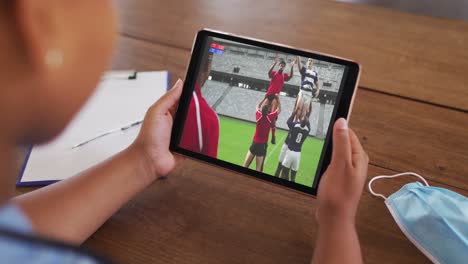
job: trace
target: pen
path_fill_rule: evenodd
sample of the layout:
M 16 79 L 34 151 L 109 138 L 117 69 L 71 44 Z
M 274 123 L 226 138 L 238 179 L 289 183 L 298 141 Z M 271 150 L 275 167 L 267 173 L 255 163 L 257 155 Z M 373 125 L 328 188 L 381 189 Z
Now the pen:
M 127 126 L 121 128 L 122 131 L 126 130 L 135 126 L 140 125 L 143 121 L 141 120 L 136 122 L 135 122 Z
M 142 124 L 143 120 L 139 120 L 141 121 L 137 121 L 129 125 L 116 129 L 111 130 L 107 132 L 101 134 L 97 136 L 83 142 L 77 144 L 71 147 L 71 149 L 74 149 L 80 147 L 98 139 L 113 133 L 120 131 L 124 131 L 136 126 Z

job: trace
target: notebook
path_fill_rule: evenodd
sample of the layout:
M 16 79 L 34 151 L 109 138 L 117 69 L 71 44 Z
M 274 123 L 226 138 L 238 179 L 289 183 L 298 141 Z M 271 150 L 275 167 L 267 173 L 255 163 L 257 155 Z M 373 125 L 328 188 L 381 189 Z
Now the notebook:
M 109 158 L 129 146 L 137 136 L 147 109 L 153 104 L 167 91 L 169 84 L 169 74 L 166 70 L 156 72 L 140 72 L 133 74 L 118 72 L 110 72 L 104 75 L 96 91 L 62 134 L 53 141 L 45 145 L 31 147 L 17 181 L 17 186 L 38 186 L 45 185 L 71 177 Z

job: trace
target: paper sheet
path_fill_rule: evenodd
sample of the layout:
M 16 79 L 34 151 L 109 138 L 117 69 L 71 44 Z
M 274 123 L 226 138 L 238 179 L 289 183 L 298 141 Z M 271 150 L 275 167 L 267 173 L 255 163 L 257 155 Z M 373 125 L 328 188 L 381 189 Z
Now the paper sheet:
M 46 145 L 33 147 L 28 160 L 19 185 L 23 183 L 40 182 L 66 179 L 91 167 L 103 161 L 124 149 L 131 144 L 138 134 L 140 126 L 136 126 L 124 131 L 119 131 L 90 142 L 72 150 L 72 146 L 93 138 L 103 133 L 126 126 L 143 119 L 148 108 L 166 92 L 168 83 L 168 72 L 139 72 L 136 80 L 118 79 L 106 79 L 102 81 L 95 93 L 61 135 L 52 142 Z

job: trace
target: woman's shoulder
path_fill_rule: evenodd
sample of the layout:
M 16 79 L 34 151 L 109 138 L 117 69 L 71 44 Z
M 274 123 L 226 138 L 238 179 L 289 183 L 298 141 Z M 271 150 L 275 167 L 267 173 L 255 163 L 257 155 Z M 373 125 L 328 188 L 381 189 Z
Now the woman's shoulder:
M 110 263 L 106 260 L 103 260 L 90 253 L 76 247 L 57 242 L 36 237 L 31 224 L 19 207 L 12 204 L 8 204 L 0 208 L 0 263 L 18 264 L 22 263 L 43 264 L 60 264 L 64 263 L 68 264 L 87 263 L 87 264 Z

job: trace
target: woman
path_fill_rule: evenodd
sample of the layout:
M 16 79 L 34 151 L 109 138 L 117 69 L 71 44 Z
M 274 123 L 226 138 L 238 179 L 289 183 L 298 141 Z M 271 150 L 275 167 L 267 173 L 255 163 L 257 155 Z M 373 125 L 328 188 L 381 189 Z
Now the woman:
M 174 168 L 177 158 L 168 149 L 174 113 L 182 90 L 182 81 L 178 81 L 174 87 L 148 110 L 139 135 L 130 147 L 103 163 L 77 176 L 10 200 L 14 193 L 16 145 L 44 144 L 56 137 L 66 126 L 92 93 L 109 62 L 116 34 L 116 20 L 111 0 L 91 0 L 69 1 L 47 0 L 40 1 L 12 0 L 0 2 L 0 48 L 2 56 L 0 63 L 0 120 L 2 127 L 0 134 L 0 249 L 1 263 L 76 263 L 55 244 L 43 244 L 31 238 L 29 244 L 17 243 L 18 239 L 29 240 L 20 235 L 44 237 L 77 245 L 85 240 L 117 210 L 133 196 L 158 178 L 166 175 Z M 344 119 L 335 124 L 333 160 L 321 183 L 318 214 L 319 232 L 315 261 L 322 263 L 338 263 L 341 256 L 348 263 L 352 260 L 361 261 L 354 224 L 354 218 L 367 168 L 367 157 L 353 132 L 348 128 Z M 342 254 L 333 254 L 338 248 Z

